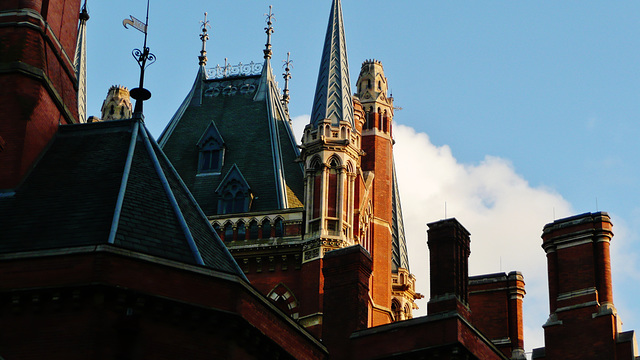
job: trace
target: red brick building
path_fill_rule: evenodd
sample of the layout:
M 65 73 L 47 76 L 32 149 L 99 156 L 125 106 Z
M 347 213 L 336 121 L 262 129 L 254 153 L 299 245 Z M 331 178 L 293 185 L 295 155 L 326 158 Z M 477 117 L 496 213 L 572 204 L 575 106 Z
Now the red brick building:
M 388 84 L 380 62 L 364 61 L 352 96 L 340 0 L 333 0 L 311 119 L 299 150 L 289 122 L 287 80 L 283 94 L 277 87 L 270 63 L 272 24 L 268 21 L 264 62 L 243 67 L 206 70 L 205 31 L 195 84 L 157 144 L 139 118 L 75 124 L 82 109 L 82 70 L 69 60 L 82 44 L 82 28 L 87 19 L 79 0 L 13 1 L 0 4 L 0 109 L 0 325 L 0 357 L 7 359 L 51 358 L 78 359 L 207 358 L 266 359 L 524 359 L 522 304 L 525 293 L 523 275 L 517 272 L 469 277 L 470 233 L 455 218 L 427 224 L 432 278 L 427 317 L 411 318 L 418 294 L 409 267 L 393 157 L 393 99 L 387 96 Z M 545 348 L 534 351 L 534 359 L 634 359 L 636 345 L 634 332 L 619 333 L 611 289 L 609 246 L 612 235 L 609 215 L 595 212 L 557 221 L 544 227 L 543 246 L 548 258 L 550 317 L 545 326 Z

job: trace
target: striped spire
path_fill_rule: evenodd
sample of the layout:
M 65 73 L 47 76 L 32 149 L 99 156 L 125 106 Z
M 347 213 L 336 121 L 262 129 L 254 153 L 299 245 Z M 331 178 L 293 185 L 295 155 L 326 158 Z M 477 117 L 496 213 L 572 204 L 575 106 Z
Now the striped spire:
M 337 126 L 342 121 L 347 121 L 354 127 L 354 119 L 346 45 L 343 22 L 343 18 L 340 0 L 333 0 L 322 56 L 311 117 L 311 124 L 315 127 L 325 119 L 330 119 L 333 126 Z

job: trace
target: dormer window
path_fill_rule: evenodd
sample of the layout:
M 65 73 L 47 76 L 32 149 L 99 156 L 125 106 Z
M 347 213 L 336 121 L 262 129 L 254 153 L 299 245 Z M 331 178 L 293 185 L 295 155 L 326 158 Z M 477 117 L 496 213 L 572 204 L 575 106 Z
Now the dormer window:
M 224 178 L 216 190 L 218 197 L 218 214 L 227 214 L 249 212 L 253 198 L 253 195 L 249 186 L 236 164 L 234 164 Z
M 222 160 L 223 149 L 216 148 L 218 144 L 210 144 L 210 145 L 200 150 L 199 159 L 199 164 L 198 173 L 219 173 L 222 167 Z
M 209 126 L 202 135 L 197 145 L 199 149 L 198 170 L 198 174 L 219 174 L 224 164 L 224 142 L 213 121 Z

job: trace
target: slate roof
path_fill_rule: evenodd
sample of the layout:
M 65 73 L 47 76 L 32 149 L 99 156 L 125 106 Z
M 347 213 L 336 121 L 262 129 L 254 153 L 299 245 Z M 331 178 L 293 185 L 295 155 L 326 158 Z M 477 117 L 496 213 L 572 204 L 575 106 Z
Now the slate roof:
M 204 67 L 200 67 L 193 87 L 159 139 L 160 145 L 206 214 L 217 215 L 219 194 L 215 192 L 220 183 L 235 164 L 244 176 L 254 196 L 250 211 L 267 211 L 302 207 L 303 190 L 303 172 L 301 164 L 296 162 L 299 152 L 288 117 L 281 102 L 278 88 L 273 75 L 269 59 L 265 59 L 261 75 L 241 75 L 212 79 L 207 78 Z M 198 174 L 199 149 L 195 146 L 212 121 L 224 140 L 224 154 L 223 165 L 219 173 L 207 174 Z
M 395 168 L 395 163 L 394 161 L 392 171 L 393 171 L 392 184 L 392 263 L 392 271 L 397 272 L 398 268 L 403 268 L 410 271 L 407 247 L 406 242 L 400 198 L 398 185 Z
M 320 66 L 310 123 L 316 128 L 320 122 L 326 119 L 332 119 L 332 126 L 338 126 L 341 121 L 346 121 L 350 123 L 352 128 L 355 128 L 353 107 L 349 75 L 349 70 L 341 4 L 340 0 L 333 0 Z
M 120 120 L 107 122 L 61 126 L 54 139 L 20 186 L 10 193 L 0 193 L 0 253 L 8 253 L 107 244 L 146 254 L 190 264 L 201 265 L 216 270 L 246 278 L 212 228 L 199 207 L 141 121 L 135 120 Z

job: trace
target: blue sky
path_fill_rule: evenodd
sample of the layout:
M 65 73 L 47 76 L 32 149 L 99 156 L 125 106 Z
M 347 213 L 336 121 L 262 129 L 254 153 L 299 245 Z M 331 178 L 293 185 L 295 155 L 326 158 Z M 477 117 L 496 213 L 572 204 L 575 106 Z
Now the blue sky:
M 428 294 L 428 269 L 425 241 L 426 223 L 441 219 L 446 200 L 449 216 L 456 216 L 472 234 L 471 273 L 522 270 L 528 285 L 525 301 L 526 348 L 542 346 L 542 325 L 548 313 L 544 253 L 539 245 L 542 226 L 556 218 L 589 211 L 608 211 L 612 216 L 616 236 L 612 242 L 615 301 L 625 329 L 640 329 L 640 309 L 635 307 L 640 269 L 635 263 L 640 250 L 640 223 L 638 158 L 640 71 L 640 2 L 568 1 L 467 1 L 342 1 L 353 85 L 363 60 L 373 58 L 382 61 L 397 107 L 396 151 L 401 188 L 408 231 L 412 271 L 417 274 L 422 293 Z M 207 10 L 212 27 L 207 48 L 210 67 L 223 63 L 260 62 L 266 37 L 264 15 L 272 4 L 276 20 L 272 41 L 274 69 L 279 73 L 288 50 L 293 60 L 290 112 L 298 129 L 310 112 L 331 1 L 247 1 L 219 2 L 195 0 L 180 3 L 152 0 L 149 25 L 149 46 L 158 59 L 147 71 L 146 86 L 154 95 L 145 105 L 146 124 L 157 137 L 191 88 L 198 67 L 200 21 Z M 115 0 L 108 2 L 89 1 L 88 41 L 88 115 L 98 115 L 107 90 L 113 83 L 135 88 L 139 72 L 130 51 L 142 45 L 142 33 L 122 27 L 122 20 L 130 15 L 144 20 L 146 1 Z

